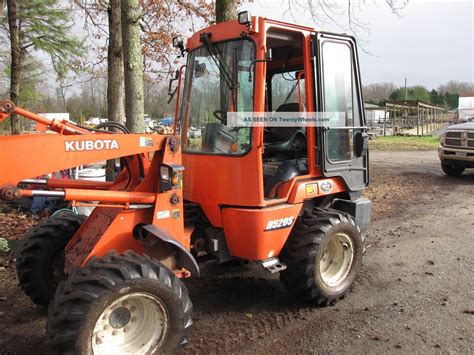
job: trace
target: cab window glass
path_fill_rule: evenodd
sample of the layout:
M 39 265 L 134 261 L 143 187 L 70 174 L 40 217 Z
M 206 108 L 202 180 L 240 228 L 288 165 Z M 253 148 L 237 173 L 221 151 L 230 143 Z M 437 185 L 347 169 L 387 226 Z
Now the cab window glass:
M 324 102 L 325 111 L 332 114 L 328 115 L 332 120 L 326 125 L 333 127 L 340 127 L 340 129 L 333 129 L 328 131 L 328 158 L 332 161 L 339 161 L 350 160 L 352 157 L 352 141 L 353 129 L 344 129 L 344 127 L 353 127 L 353 91 L 352 62 L 351 49 L 346 43 L 327 41 L 323 43 L 322 51 Z
M 301 98 L 302 106 L 304 112 L 305 92 L 304 80 L 301 76 L 298 84 L 298 71 L 291 71 L 289 72 L 277 73 L 272 76 L 271 81 L 271 89 L 272 111 L 300 111 L 295 109 Z M 300 99 L 299 96 L 299 90 L 301 97 Z
M 232 128 L 227 126 L 227 112 L 253 111 L 253 98 L 254 76 L 251 72 L 255 53 L 253 42 L 246 40 L 236 40 L 215 44 L 219 59 L 212 56 L 206 47 L 199 48 L 190 53 L 184 94 L 181 117 L 188 120 L 187 125 L 187 131 L 183 140 L 184 151 L 213 154 L 242 154 L 250 149 L 251 128 Z

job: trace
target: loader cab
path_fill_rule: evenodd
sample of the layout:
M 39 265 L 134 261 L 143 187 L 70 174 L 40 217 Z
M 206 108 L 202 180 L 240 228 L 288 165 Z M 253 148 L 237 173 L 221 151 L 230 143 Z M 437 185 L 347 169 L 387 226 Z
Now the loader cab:
M 214 25 L 193 35 L 187 42 L 187 62 L 177 107 L 178 127 L 182 137 L 184 172 L 184 196 L 186 200 L 200 205 L 213 225 L 222 226 L 220 209 L 226 206 L 261 207 L 286 202 L 296 181 L 337 176 L 343 179 L 346 191 L 361 191 L 368 182 L 367 142 L 364 133 L 364 118 L 355 42 L 353 38 L 317 32 L 311 28 L 253 17 L 248 23 L 230 22 Z M 232 127 L 227 124 L 227 112 L 245 112 L 298 113 L 324 111 L 336 112 L 331 121 L 319 126 L 295 125 L 288 127 L 257 126 L 249 127 Z

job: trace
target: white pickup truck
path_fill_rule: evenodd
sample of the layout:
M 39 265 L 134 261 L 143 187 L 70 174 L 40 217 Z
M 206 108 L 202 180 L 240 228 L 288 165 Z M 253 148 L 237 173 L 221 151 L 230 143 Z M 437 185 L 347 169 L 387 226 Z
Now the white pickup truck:
M 462 174 L 466 168 L 474 168 L 474 121 L 465 123 L 449 126 L 446 131 L 440 138 L 440 145 L 438 149 L 439 158 L 440 158 L 443 171 L 448 175 L 454 176 L 458 176 Z

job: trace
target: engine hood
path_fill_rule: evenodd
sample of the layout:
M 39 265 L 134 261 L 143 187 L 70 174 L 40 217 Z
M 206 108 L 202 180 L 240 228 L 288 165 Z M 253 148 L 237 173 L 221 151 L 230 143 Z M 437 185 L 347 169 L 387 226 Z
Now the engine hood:
M 465 123 L 448 126 L 447 129 L 448 130 L 474 130 L 474 122 L 469 122 Z

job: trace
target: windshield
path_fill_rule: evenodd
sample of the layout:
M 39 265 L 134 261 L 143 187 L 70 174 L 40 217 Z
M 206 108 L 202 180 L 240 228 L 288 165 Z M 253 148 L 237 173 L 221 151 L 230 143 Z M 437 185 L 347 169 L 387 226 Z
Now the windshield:
M 182 99 L 180 115 L 184 151 L 191 152 L 199 152 L 211 154 L 244 154 L 250 147 L 250 128 L 232 128 L 226 126 L 226 120 L 227 112 L 253 111 L 253 94 L 254 80 L 253 75 L 255 51 L 253 43 L 249 40 L 239 39 L 201 47 L 191 52 L 188 59 L 185 84 Z

